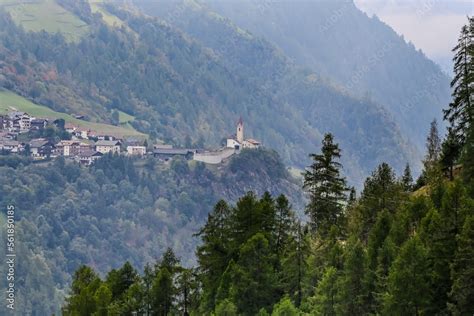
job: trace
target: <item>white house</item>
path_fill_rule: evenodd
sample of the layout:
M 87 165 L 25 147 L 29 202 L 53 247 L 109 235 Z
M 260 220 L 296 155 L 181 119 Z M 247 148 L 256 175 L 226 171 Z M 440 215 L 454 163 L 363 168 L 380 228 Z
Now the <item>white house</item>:
M 135 155 L 142 156 L 146 154 L 146 147 L 144 146 L 129 145 L 128 147 L 127 145 L 127 154 L 130 155 Z
M 102 140 L 100 140 L 95 143 L 95 151 L 105 154 L 110 152 L 115 153 L 120 153 L 120 148 L 121 144 L 120 141 Z

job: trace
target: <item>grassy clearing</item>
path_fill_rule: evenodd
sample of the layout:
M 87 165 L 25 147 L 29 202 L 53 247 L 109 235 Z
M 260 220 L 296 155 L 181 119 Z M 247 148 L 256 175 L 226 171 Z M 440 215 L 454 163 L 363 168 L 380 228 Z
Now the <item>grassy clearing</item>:
M 15 22 L 26 30 L 35 32 L 43 30 L 50 33 L 60 33 L 65 37 L 67 41 L 76 42 L 89 33 L 89 27 L 87 24 L 72 13 L 66 10 L 53 0 L 39 0 L 35 1 L 29 0 L 0 0 L 0 9 L 4 9 L 9 12 Z
M 121 19 L 116 16 L 111 14 L 107 11 L 104 9 L 103 4 L 104 1 L 98 0 L 89 0 L 89 4 L 93 13 L 99 13 L 101 14 L 104 21 L 106 23 L 110 26 L 119 28 L 125 25 L 125 24 Z
M 131 122 L 135 120 L 135 117 L 131 115 L 126 113 L 119 110 L 118 109 L 119 116 L 119 120 L 120 124 L 123 124 Z
M 28 100 L 10 91 L 2 90 L 0 93 L 0 114 L 4 114 L 15 109 L 21 111 L 26 112 L 32 116 L 55 119 L 60 118 L 79 127 L 90 129 L 94 131 L 106 134 L 125 137 L 125 136 L 146 137 L 146 135 L 135 130 L 129 125 L 126 127 L 122 127 L 99 123 L 90 122 L 77 119 L 68 114 L 54 111 L 45 106 L 35 104 Z

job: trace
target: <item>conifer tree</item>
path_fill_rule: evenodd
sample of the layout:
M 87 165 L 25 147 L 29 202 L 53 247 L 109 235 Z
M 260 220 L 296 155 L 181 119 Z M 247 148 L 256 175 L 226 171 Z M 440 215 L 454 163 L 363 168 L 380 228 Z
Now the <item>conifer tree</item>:
M 340 173 L 342 166 L 338 160 L 341 156 L 338 144 L 334 142 L 333 134 L 328 133 L 323 137 L 321 154 L 311 154 L 312 163 L 307 169 L 304 174 L 304 187 L 309 193 L 310 200 L 308 205 L 306 211 L 310 218 L 312 227 L 322 236 L 326 236 L 333 225 L 342 228 L 344 221 L 343 205 L 346 200 L 347 185 L 345 180 Z
M 344 315 L 361 315 L 366 314 L 366 307 L 364 301 L 366 294 L 364 280 L 366 262 L 365 264 L 365 253 L 362 244 L 354 238 L 351 238 L 348 243 L 346 250 L 345 248 L 344 266 L 341 278 L 341 296 L 340 312 Z
M 472 215 L 466 218 L 462 231 L 459 238 L 459 245 L 452 265 L 451 276 L 453 283 L 450 293 L 451 302 L 449 305 L 450 312 L 454 315 L 474 315 L 474 303 L 473 305 L 474 292 L 474 216 Z
M 275 226 L 274 230 L 275 248 L 275 253 L 279 262 L 281 260 L 285 250 L 287 249 L 288 245 L 292 240 L 294 236 L 295 230 L 295 217 L 293 212 L 292 212 L 290 204 L 287 198 L 282 194 L 276 200 L 275 211 Z
M 405 168 L 404 171 L 403 175 L 401 179 L 402 184 L 405 191 L 408 192 L 412 191 L 413 187 L 413 178 L 411 172 L 410 165 L 407 163 Z
M 430 272 L 428 265 L 427 254 L 426 250 L 418 237 L 414 236 L 407 241 L 401 248 L 399 254 L 391 268 L 388 279 L 388 292 L 385 298 L 383 314 L 394 315 L 419 315 L 424 313 L 429 306 L 430 300 L 429 290 L 430 284 L 429 280 Z
M 426 146 L 426 153 L 425 157 L 423 161 L 424 166 L 423 173 L 428 183 L 439 183 L 440 175 L 439 165 L 441 149 L 441 142 L 437 125 L 436 118 L 431 123 L 429 133 L 427 137 Z
M 268 241 L 263 234 L 257 233 L 246 242 L 240 249 L 238 262 L 236 263 L 232 278 L 233 284 L 231 291 L 232 301 L 234 301 L 239 312 L 244 315 L 255 315 L 262 307 L 269 311 L 278 299 L 277 290 L 278 282 L 272 264 L 273 261 L 272 254 Z
M 173 303 L 175 292 L 173 284 L 173 278 L 171 272 L 165 267 L 161 267 L 158 271 L 157 275 L 153 283 L 152 290 L 152 314 L 160 316 L 167 316 L 173 308 Z
M 370 230 L 375 223 L 379 212 L 386 210 L 391 213 L 395 213 L 403 198 L 402 194 L 402 189 L 398 181 L 396 181 L 395 175 L 393 170 L 387 163 L 381 163 L 372 174 L 371 176 L 366 179 L 361 197 L 352 217 L 353 221 L 351 225 L 363 242 L 367 242 Z
M 316 315 L 337 315 L 336 311 L 339 307 L 339 285 L 338 274 L 337 270 L 333 267 L 327 267 L 320 282 L 319 282 L 314 295 L 310 300 L 311 308 L 311 314 Z
M 203 243 L 197 250 L 197 257 L 199 264 L 200 272 L 200 276 L 203 286 L 202 302 L 200 306 L 205 306 L 206 311 L 213 311 L 216 303 L 215 300 L 219 284 L 219 279 L 226 269 L 230 259 L 230 251 L 229 246 L 230 230 L 228 221 L 230 214 L 230 209 L 226 202 L 222 200 L 215 205 L 214 209 L 208 216 L 207 222 L 197 235 L 200 237 Z
M 453 101 L 449 104 L 449 108 L 444 111 L 444 118 L 448 120 L 457 139 L 462 146 L 465 142 L 468 128 L 472 124 L 474 116 L 473 90 L 474 78 L 474 17 L 468 17 L 468 25 L 463 26 L 457 44 L 452 50 L 455 54 L 453 59 L 454 65 L 454 77 L 451 83 Z
M 466 142 L 463 149 L 462 158 L 462 177 L 465 184 L 470 194 L 470 196 L 474 198 L 474 123 L 469 128 L 467 134 Z
M 271 316 L 298 316 L 301 314 L 298 310 L 293 304 L 289 297 L 285 296 L 274 306 Z
M 451 127 L 448 130 L 448 134 L 446 138 L 443 142 L 441 148 L 440 161 L 441 167 L 442 165 L 443 170 L 447 170 L 451 182 L 454 178 L 454 167 L 460 156 L 461 152 L 461 146 L 454 133 Z

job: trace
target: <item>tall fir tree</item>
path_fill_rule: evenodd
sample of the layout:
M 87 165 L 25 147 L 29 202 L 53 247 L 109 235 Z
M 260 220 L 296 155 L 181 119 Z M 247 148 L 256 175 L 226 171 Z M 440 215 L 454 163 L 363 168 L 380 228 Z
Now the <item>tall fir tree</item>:
M 457 44 L 453 49 L 455 55 L 453 59 L 454 65 L 454 77 L 451 83 L 453 90 L 452 94 L 453 100 L 449 105 L 448 109 L 444 110 L 444 116 L 450 123 L 454 133 L 459 142 L 463 145 L 466 139 L 467 131 L 473 120 L 474 114 L 473 90 L 474 78 L 474 17 L 468 17 L 468 24 L 462 27 L 461 32 Z
M 345 179 L 340 174 L 342 167 L 339 161 L 341 154 L 338 144 L 334 142 L 333 135 L 329 133 L 324 136 L 322 144 L 321 154 L 311 154 L 312 163 L 307 169 L 304 174 L 304 187 L 309 193 L 309 202 L 306 211 L 310 218 L 312 227 L 322 236 L 327 236 L 330 230 L 333 225 L 342 228 L 344 225 L 344 208 L 343 206 L 347 199 L 346 195 L 347 187 Z
M 439 165 L 441 149 L 441 141 L 438 129 L 438 125 L 436 119 L 431 122 L 429 133 L 427 137 L 426 144 L 426 152 L 425 157 L 423 161 L 424 168 L 423 173 L 428 183 L 438 183 L 440 180 L 440 170 Z
M 200 277 L 203 287 L 201 308 L 209 312 L 214 310 L 216 302 L 215 301 L 219 285 L 219 279 L 226 269 L 231 255 L 228 241 L 230 237 L 229 219 L 231 212 L 229 206 L 225 201 L 221 200 L 215 206 L 213 210 L 208 216 L 207 222 L 197 235 L 202 239 L 202 245 L 197 248 L 197 258 L 199 263 Z

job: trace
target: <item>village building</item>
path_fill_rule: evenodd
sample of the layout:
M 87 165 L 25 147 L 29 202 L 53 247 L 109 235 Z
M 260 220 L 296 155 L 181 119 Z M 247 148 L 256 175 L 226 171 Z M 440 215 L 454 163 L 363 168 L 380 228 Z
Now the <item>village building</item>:
M 29 142 L 29 150 L 30 152 L 32 157 L 36 159 L 43 159 L 54 156 L 54 152 L 55 146 L 53 143 L 46 139 L 40 138 L 36 139 L 34 139 Z
M 134 145 L 130 145 L 125 149 L 127 149 L 127 153 L 128 155 L 141 156 L 146 155 L 146 147 L 144 146 Z
M 80 152 L 76 157 L 75 157 L 78 162 L 85 165 L 90 165 L 96 161 L 96 160 L 101 158 L 103 155 L 103 153 L 90 149 Z
M 19 142 L 19 141 L 8 139 L 0 139 L 0 151 L 10 153 L 20 153 L 24 148 L 24 144 Z
M 120 141 L 112 140 L 100 140 L 95 143 L 95 150 L 100 153 L 105 154 L 110 152 L 115 153 L 120 153 L 120 149 L 121 145 Z
M 6 124 L 7 128 L 10 132 L 19 133 L 24 133 L 29 131 L 30 129 L 32 117 L 26 113 L 17 111 L 14 111 L 9 113 L 8 114 L 5 118 L 4 116 L 4 121 Z
M 232 148 L 238 150 L 246 148 L 253 149 L 259 148 L 261 146 L 260 142 L 254 139 L 245 139 L 244 136 L 244 124 L 242 118 L 240 118 L 237 124 L 236 130 L 236 134 L 234 136 L 227 138 L 226 145 L 227 148 Z
M 40 131 L 46 128 L 47 124 L 48 124 L 48 120 L 47 119 L 35 118 L 36 119 L 32 119 L 30 123 L 30 130 L 36 130 Z
M 78 127 L 80 128 L 76 128 L 72 134 L 75 138 L 84 139 L 89 139 L 89 134 L 91 133 L 90 129 L 84 128 Z
M 66 132 L 71 133 L 69 134 L 74 134 L 77 129 L 77 126 L 74 125 L 70 123 L 65 123 L 65 126 L 64 127 Z
M 76 156 L 83 151 L 91 150 L 92 146 L 90 144 L 86 143 L 76 140 L 63 140 L 56 144 L 56 149 L 58 154 L 66 157 L 71 156 Z

